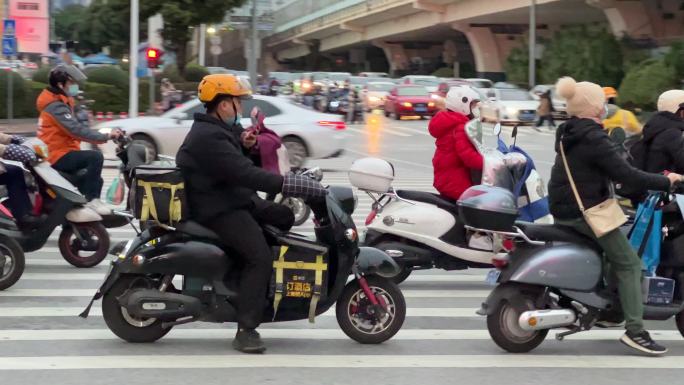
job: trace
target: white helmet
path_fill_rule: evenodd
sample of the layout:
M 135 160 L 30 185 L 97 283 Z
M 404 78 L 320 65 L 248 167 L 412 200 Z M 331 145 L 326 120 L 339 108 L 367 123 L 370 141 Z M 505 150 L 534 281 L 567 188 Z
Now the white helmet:
M 684 107 L 684 90 L 675 89 L 667 91 L 661 94 L 658 99 L 657 104 L 658 111 L 668 111 L 672 113 L 677 113 L 677 111 Z
M 480 95 L 473 87 L 466 85 L 457 86 L 451 87 L 446 96 L 445 105 L 446 109 L 455 112 L 461 113 L 469 117 L 473 113 L 472 108 L 474 102 L 480 102 Z

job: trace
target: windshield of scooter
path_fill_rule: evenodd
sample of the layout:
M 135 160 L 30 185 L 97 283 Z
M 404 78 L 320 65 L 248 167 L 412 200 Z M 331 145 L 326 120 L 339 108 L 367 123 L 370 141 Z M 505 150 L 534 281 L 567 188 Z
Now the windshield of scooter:
M 527 160 L 524 155 L 517 153 L 512 153 L 504 154 L 496 147 L 489 146 L 485 143 L 482 122 L 478 119 L 473 119 L 466 124 L 465 129 L 467 135 L 471 142 L 483 157 L 483 166 L 481 184 L 505 188 L 512 192 L 516 183 L 524 174 Z

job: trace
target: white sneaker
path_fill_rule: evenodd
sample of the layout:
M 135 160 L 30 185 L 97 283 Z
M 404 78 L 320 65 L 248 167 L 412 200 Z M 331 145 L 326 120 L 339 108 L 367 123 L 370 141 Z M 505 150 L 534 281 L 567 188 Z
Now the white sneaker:
M 87 207 L 93 210 L 100 215 L 111 215 L 112 213 L 112 209 L 108 207 L 108 206 L 98 199 L 94 199 L 87 203 L 86 203 L 85 207 Z

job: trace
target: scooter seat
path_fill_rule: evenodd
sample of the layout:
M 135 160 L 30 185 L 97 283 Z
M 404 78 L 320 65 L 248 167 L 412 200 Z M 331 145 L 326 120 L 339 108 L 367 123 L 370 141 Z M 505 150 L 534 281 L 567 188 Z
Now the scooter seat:
M 448 211 L 457 212 L 457 207 L 455 202 L 446 199 L 437 194 L 422 191 L 404 190 L 397 190 L 396 193 L 399 197 L 408 200 L 416 201 L 429 204 L 435 205 L 440 208 Z
M 579 244 L 601 252 L 601 248 L 595 241 L 568 226 L 553 224 L 537 224 L 529 222 L 520 221 L 516 221 L 514 225 L 524 232 L 531 240 L 549 242 L 557 242 Z
M 175 226 L 176 230 L 180 232 L 191 236 L 215 241 L 219 241 L 219 238 L 217 234 L 211 230 L 203 226 L 196 222 L 192 221 L 186 221 L 182 222 Z

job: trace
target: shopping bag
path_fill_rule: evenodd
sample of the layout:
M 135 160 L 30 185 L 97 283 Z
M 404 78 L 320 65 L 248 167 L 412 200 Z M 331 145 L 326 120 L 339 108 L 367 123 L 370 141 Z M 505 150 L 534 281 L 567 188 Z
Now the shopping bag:
M 118 205 L 122 203 L 124 199 L 125 191 L 125 183 L 124 179 L 123 174 L 119 173 L 118 177 L 114 179 L 107 191 L 106 197 L 107 203 L 114 205 Z
M 661 226 L 662 228 L 662 210 L 658 209 L 660 201 L 660 193 L 650 194 L 644 202 L 639 205 L 635 217 L 634 224 L 629 235 L 629 242 L 642 260 L 642 268 L 649 275 L 654 275 L 660 261 L 660 252 L 662 237 Z

